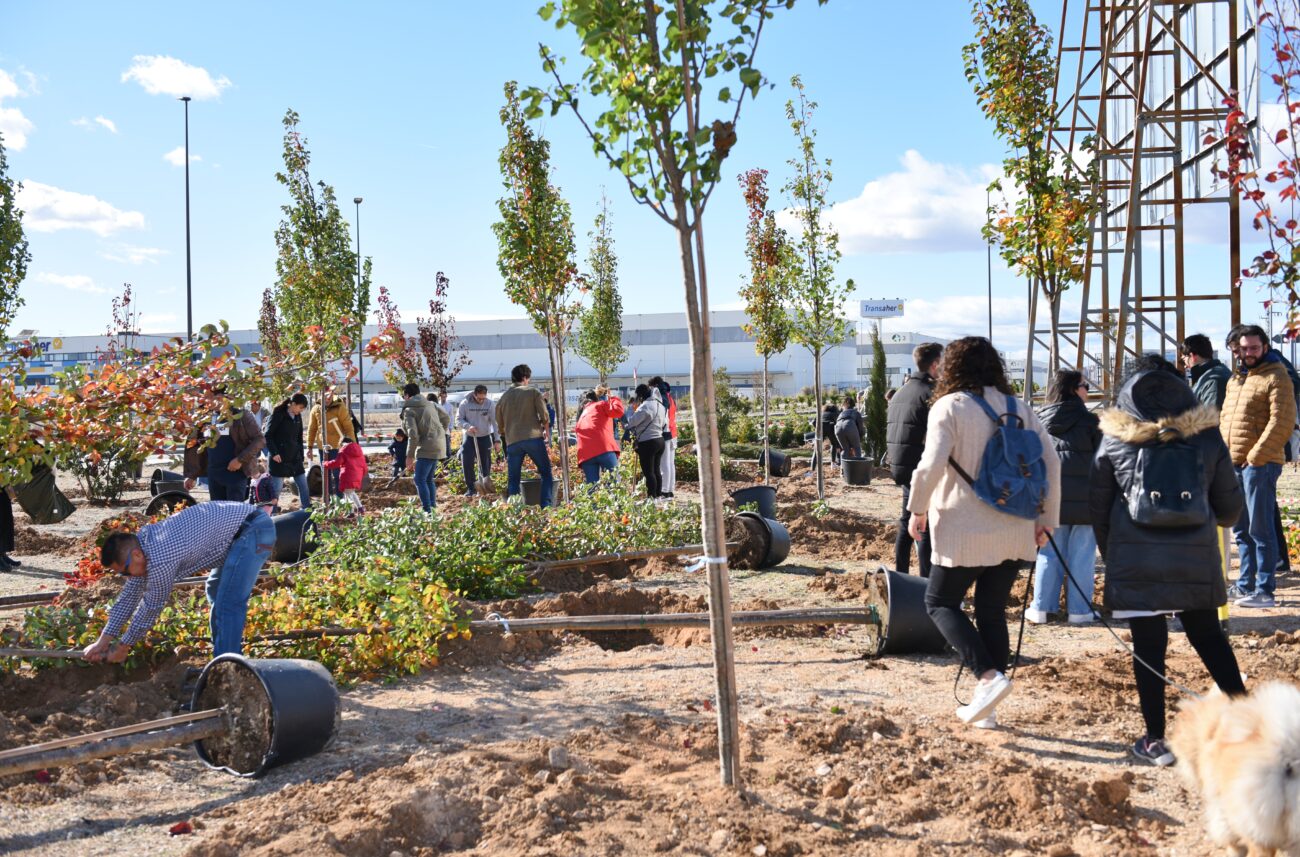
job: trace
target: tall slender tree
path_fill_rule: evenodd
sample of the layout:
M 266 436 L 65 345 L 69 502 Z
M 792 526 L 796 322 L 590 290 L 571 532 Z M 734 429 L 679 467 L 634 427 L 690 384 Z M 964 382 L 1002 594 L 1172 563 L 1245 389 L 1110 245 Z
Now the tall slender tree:
M 382 335 L 387 335 L 395 339 L 398 344 L 394 349 L 394 355 L 385 365 L 384 376 L 386 381 L 395 388 L 399 390 L 408 383 L 418 383 L 424 379 L 420 354 L 417 349 L 417 339 L 406 335 L 402 328 L 401 315 L 396 303 L 385 286 L 380 286 L 378 290 L 376 315 Z
M 763 359 L 762 389 L 763 403 L 762 435 L 765 485 L 770 482 L 770 446 L 769 442 L 770 400 L 769 363 L 771 356 L 786 350 L 791 332 L 791 322 L 788 305 L 791 295 L 791 250 L 785 231 L 777 226 L 774 212 L 767 208 L 769 197 L 766 181 L 767 171 L 755 167 L 738 176 L 748 214 L 746 233 L 746 255 L 750 264 L 750 276 L 739 294 L 745 300 L 747 320 L 741 327 L 755 342 L 755 350 Z
M 577 333 L 574 340 L 574 350 L 596 370 L 601 385 L 628 357 L 629 351 L 622 342 L 623 325 L 621 296 L 618 290 L 618 260 L 615 250 L 607 199 L 602 191 L 601 208 L 589 237 L 591 241 L 585 285 L 592 302 L 581 314 Z
M 850 326 L 845 313 L 845 301 L 853 289 L 853 281 L 836 282 L 834 268 L 841 256 L 838 246 L 838 231 L 825 222 L 826 200 L 832 178 L 830 159 L 818 160 L 815 149 L 816 130 L 810 124 L 818 104 L 808 100 L 801 79 L 796 74 L 791 81 L 797 97 L 786 102 L 786 114 L 798 144 L 798 155 L 788 161 L 794 173 L 783 188 L 791 203 L 791 210 L 801 228 L 795 247 L 796 285 L 793 290 L 791 338 L 812 352 L 814 367 L 815 432 L 818 452 L 815 472 L 818 497 L 824 498 L 823 436 L 822 409 L 822 358 L 829 349 L 842 343 L 849 334 Z
M 881 339 L 879 323 L 871 327 L 870 336 L 873 360 L 867 396 L 864 405 L 866 434 L 864 446 L 868 456 L 876 464 L 882 463 L 886 449 L 887 427 L 887 402 L 886 398 L 887 386 L 887 356 Z
M 570 107 L 591 138 L 596 153 L 625 178 L 634 199 L 647 206 L 675 232 L 680 252 L 692 357 L 691 388 L 701 484 L 702 529 L 709 579 L 710 620 L 718 701 L 719 753 L 722 784 L 739 785 L 738 719 L 719 441 L 712 405 L 715 400 L 702 215 L 721 174 L 721 166 L 737 139 L 736 126 L 746 94 L 756 96 L 766 80 L 753 62 L 764 27 L 778 8 L 792 8 L 795 0 L 684 0 L 613 3 L 602 0 L 555 0 L 540 7 L 543 20 L 558 16 L 557 27 L 573 29 L 587 64 L 577 85 L 564 82 L 559 73 L 562 60 L 544 45 L 540 49 L 544 71 L 554 78 L 554 87 L 529 91 L 530 115 L 540 115 L 542 102 L 549 101 L 552 114 Z M 706 88 L 723 106 L 723 115 L 710 122 L 702 114 Z M 585 92 L 600 106 L 594 121 L 579 106 L 579 95 Z
M 429 383 L 435 389 L 445 393 L 459 374 L 471 361 L 466 347 L 456 334 L 455 320 L 447 310 L 447 297 L 450 281 L 440 270 L 435 278 L 435 296 L 429 302 L 430 318 L 417 318 L 417 335 L 419 347 L 423 355 Z
M 22 185 L 9 177 L 3 137 L 0 133 L 0 345 L 6 341 L 7 331 L 23 301 L 19 290 L 24 279 L 31 256 L 22 223 L 23 212 L 17 207 L 16 196 Z
M 505 84 L 506 103 L 499 114 L 508 137 L 499 159 L 506 194 L 497 202 L 501 220 L 492 226 L 499 243 L 498 263 L 509 299 L 524 309 L 547 344 L 551 368 L 561 463 L 561 485 L 565 503 L 570 495 L 567 434 L 567 414 L 563 360 L 564 346 L 578 310 L 575 295 L 578 272 L 574 261 L 575 245 L 569 205 L 550 179 L 549 142 L 535 134 L 527 123 L 518 97 L 516 82 Z

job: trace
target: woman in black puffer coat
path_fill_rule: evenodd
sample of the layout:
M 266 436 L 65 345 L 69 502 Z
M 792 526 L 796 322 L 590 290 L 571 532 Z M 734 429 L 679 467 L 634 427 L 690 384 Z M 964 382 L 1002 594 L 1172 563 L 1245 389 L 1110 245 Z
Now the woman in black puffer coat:
M 1054 447 L 1061 460 L 1061 499 L 1060 526 L 1054 534 L 1056 543 L 1069 566 L 1071 585 L 1065 581 L 1066 569 L 1049 545 L 1040 549 L 1036 562 L 1032 604 L 1025 614 L 1027 621 L 1042 624 L 1058 609 L 1063 585 L 1065 587 L 1069 621 L 1075 625 L 1092 621 L 1091 597 L 1094 583 L 1096 544 L 1088 504 L 1092 460 L 1101 440 L 1098 417 L 1086 407 L 1089 386 L 1080 371 L 1059 370 L 1048 387 L 1047 404 L 1039 413 L 1040 421 L 1052 438 Z
M 285 478 L 293 479 L 297 488 L 301 509 L 308 509 L 311 505 L 304 465 L 304 440 L 301 414 L 309 405 L 305 395 L 298 393 L 284 401 L 273 410 L 265 434 L 267 451 L 269 455 L 269 471 L 279 495 Z
M 1185 634 L 1221 691 L 1232 696 L 1245 691 L 1232 648 L 1219 623 L 1217 609 L 1226 603 L 1226 586 L 1218 547 L 1218 528 L 1236 523 L 1244 503 L 1228 450 L 1220 434 L 1217 410 L 1200 403 L 1174 366 L 1156 355 L 1141 358 L 1132 377 L 1122 386 L 1114 408 L 1101 415 L 1103 441 L 1095 463 L 1089 503 L 1098 545 L 1106 564 L 1105 604 L 1117 619 L 1129 620 L 1135 657 L 1133 666 L 1146 733 L 1132 748 L 1136 757 L 1165 767 L 1175 760 L 1164 741 L 1165 683 L 1137 659 L 1163 674 L 1168 637 L 1167 614 L 1178 614 Z M 1203 492 L 1201 523 L 1175 527 L 1138 523 L 1129 509 L 1136 502 L 1138 518 L 1148 513 L 1146 497 L 1159 504 L 1160 495 L 1175 491 L 1190 499 L 1194 490 Z M 1184 458 L 1200 462 L 1201 472 L 1181 466 Z M 1164 444 L 1181 444 L 1161 450 L 1159 460 L 1152 451 Z

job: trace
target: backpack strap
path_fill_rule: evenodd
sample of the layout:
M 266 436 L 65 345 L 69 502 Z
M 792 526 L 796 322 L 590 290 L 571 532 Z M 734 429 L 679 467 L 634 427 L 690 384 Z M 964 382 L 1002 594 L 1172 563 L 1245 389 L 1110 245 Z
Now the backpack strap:
M 977 393 L 970 393 L 971 398 L 977 402 L 995 424 L 1000 425 L 1002 419 L 992 407 L 987 402 L 981 394 Z M 949 463 L 958 474 L 969 486 L 974 487 L 974 480 L 958 463 L 950 454 Z M 1013 404 L 1011 413 L 1014 414 L 1014 406 Z

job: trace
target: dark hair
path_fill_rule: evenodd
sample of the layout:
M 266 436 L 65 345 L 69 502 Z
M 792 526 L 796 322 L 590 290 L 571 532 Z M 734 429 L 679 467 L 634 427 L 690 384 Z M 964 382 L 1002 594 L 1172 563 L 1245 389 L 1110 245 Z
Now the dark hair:
M 426 394 L 426 400 L 432 402 L 436 402 L 438 401 L 437 397 L 437 393 L 433 392 L 429 392 L 431 393 Z
M 589 389 L 583 394 L 585 402 L 595 402 L 599 400 L 599 398 L 596 393 L 594 389 Z
M 662 376 L 656 375 L 651 378 L 648 382 L 650 386 L 655 387 L 659 387 L 664 386 L 665 382 Z
M 1225 340 L 1225 347 L 1231 351 L 1239 344 L 1239 339 L 1242 333 L 1248 326 L 1243 324 L 1237 324 L 1231 328 Z
M 1242 339 L 1248 336 L 1258 338 L 1264 346 L 1264 353 L 1270 350 L 1271 344 L 1268 336 L 1265 330 L 1258 325 L 1243 325 L 1237 337 L 1238 343 Z
M 1059 403 L 1066 400 L 1075 394 L 1074 392 L 1084 381 L 1082 373 L 1076 370 L 1068 369 L 1061 369 L 1056 372 L 1048 385 L 1046 396 L 1046 403 Z
M 924 373 L 928 373 L 930 369 L 943 353 L 943 346 L 934 342 L 926 342 L 914 347 L 912 355 L 918 370 Z
M 131 550 L 138 545 L 138 538 L 134 534 L 122 532 L 113 532 L 106 538 L 101 547 L 100 563 L 106 568 L 118 563 L 126 564 L 129 560 Z
M 644 383 L 640 383 L 635 389 L 635 397 L 640 400 L 648 400 L 652 398 L 652 392 L 650 387 Z
M 986 387 L 993 387 L 1005 395 L 1015 395 L 1007 379 L 1001 356 L 990 342 L 985 337 L 971 336 L 959 339 L 951 343 L 944 349 L 945 367 L 932 395 L 932 400 L 937 401 L 945 395 L 958 392 L 980 393 Z
M 344 435 L 342 439 L 342 444 L 345 445 L 349 443 L 356 443 L 355 439 L 349 436 Z
M 851 395 L 847 395 L 843 397 L 842 401 L 845 408 L 854 408 L 856 405 L 856 400 L 855 396 Z
M 512 383 L 517 384 L 521 383 L 525 380 L 531 378 L 532 374 L 530 367 L 526 364 L 519 364 L 512 368 L 511 373 L 511 379 Z
M 401 392 L 404 397 L 409 398 L 418 395 L 420 391 L 419 385 L 413 382 L 403 386 Z
M 404 438 L 407 436 L 403 428 L 397 428 L 394 433 L 394 437 L 400 436 Z
M 477 394 L 480 393 L 487 393 L 488 389 L 486 385 L 482 384 L 479 384 L 474 387 L 473 393 Z
M 1197 333 L 1187 336 L 1181 346 L 1180 353 L 1184 355 L 1194 355 L 1207 360 L 1213 359 L 1213 350 L 1211 342 L 1206 335 Z
M 1175 365 L 1159 354 L 1149 353 L 1135 359 L 1129 376 L 1142 372 L 1164 371 L 1182 378 L 1182 373 Z

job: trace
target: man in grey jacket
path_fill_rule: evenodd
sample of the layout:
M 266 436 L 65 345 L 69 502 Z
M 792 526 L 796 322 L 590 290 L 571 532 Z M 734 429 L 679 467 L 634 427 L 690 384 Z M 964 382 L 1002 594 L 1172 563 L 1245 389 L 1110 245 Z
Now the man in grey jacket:
M 480 384 L 475 387 L 473 392 L 462 400 L 457 411 L 456 426 L 465 432 L 461 447 L 461 455 L 468 497 L 477 495 L 478 481 L 474 472 L 477 459 L 482 480 L 490 480 L 492 464 L 492 437 L 497 431 L 494 403 L 489 400 L 487 386 Z
M 447 457 L 446 436 L 450 423 L 447 413 L 439 404 L 429 401 L 420 394 L 419 385 L 409 382 L 402 390 L 404 398 L 402 413 L 403 428 L 407 432 L 409 448 L 414 453 L 408 457 L 408 467 L 413 468 L 415 485 L 423 508 L 427 513 L 436 507 L 436 489 L 435 476 L 438 462 Z

